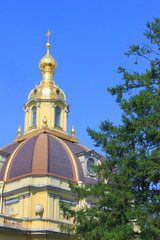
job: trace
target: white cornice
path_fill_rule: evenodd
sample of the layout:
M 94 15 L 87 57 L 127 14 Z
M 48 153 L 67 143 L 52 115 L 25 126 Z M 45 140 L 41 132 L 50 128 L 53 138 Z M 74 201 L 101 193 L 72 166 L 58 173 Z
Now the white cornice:
M 37 184 L 39 185 L 33 184 L 26 184 L 28 185 L 23 185 L 19 187 L 15 188 L 12 188 L 12 190 L 5 191 L 3 192 L 3 196 L 7 196 L 8 195 L 17 193 L 22 191 L 23 190 L 34 188 L 41 189 L 45 188 L 49 188 L 53 190 L 57 190 L 64 193 L 71 193 L 71 192 L 70 188 L 66 188 L 50 184 Z M 24 194 L 19 194 L 22 195 Z

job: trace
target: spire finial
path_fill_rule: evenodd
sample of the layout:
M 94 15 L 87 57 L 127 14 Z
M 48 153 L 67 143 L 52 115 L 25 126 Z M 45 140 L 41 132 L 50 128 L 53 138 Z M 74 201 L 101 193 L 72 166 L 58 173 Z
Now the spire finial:
M 48 37 L 48 44 L 49 42 L 49 37 L 52 32 L 49 31 L 49 29 L 48 29 L 48 33 L 44 36 L 47 37 Z
M 72 137 L 73 136 L 75 135 L 75 131 L 74 126 L 72 126 L 71 133 Z
M 19 137 L 20 135 L 21 137 L 22 131 L 21 126 L 20 125 L 17 132 Z
M 49 126 L 47 124 L 47 120 L 46 115 L 43 119 L 43 126 L 47 126 L 45 127 Z
M 49 31 L 49 29 L 48 29 L 48 33 L 44 36 L 47 37 L 48 37 L 48 41 L 46 45 L 47 49 L 47 54 L 49 54 L 49 49 L 51 45 L 50 45 L 49 41 L 49 37 L 52 32 Z

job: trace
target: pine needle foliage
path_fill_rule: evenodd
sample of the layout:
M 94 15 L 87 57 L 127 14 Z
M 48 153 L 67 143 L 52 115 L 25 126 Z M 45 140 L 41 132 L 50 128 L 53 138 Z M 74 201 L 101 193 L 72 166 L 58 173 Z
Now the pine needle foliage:
M 82 187 L 70 183 L 71 191 L 77 195 L 77 202 L 86 199 L 94 199 L 92 206 L 85 205 L 78 209 L 61 204 L 64 216 L 74 219 L 76 226 L 67 228 L 68 233 L 72 234 L 85 240 L 150 240 L 160 240 L 160 18 L 155 18 L 153 22 L 146 25 L 146 32 L 144 33 L 147 43 L 141 46 L 137 45 L 131 45 L 126 55 L 136 58 L 135 64 L 138 64 L 141 57 L 147 66 L 144 72 L 137 72 L 129 73 L 124 67 L 119 67 L 118 71 L 122 76 L 122 84 L 116 86 L 112 88 L 108 88 L 108 92 L 114 96 L 122 111 L 121 125 L 116 126 L 109 120 L 103 121 L 100 126 L 100 131 L 98 132 L 90 128 L 87 129 L 88 133 L 94 141 L 95 145 L 102 148 L 106 155 L 107 160 L 100 165 L 94 168 L 97 175 L 97 182 L 93 185 L 87 184 Z

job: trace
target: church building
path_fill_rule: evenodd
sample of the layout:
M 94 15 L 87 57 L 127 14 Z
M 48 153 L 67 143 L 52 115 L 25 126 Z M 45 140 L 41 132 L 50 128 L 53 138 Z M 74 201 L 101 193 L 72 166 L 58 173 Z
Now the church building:
M 47 33 L 48 41 L 46 45 L 47 51 L 46 55 L 40 60 L 39 65 L 42 75 L 42 79 L 39 86 L 32 89 L 24 106 L 24 133 L 22 136 L 22 129 L 19 127 L 17 136 L 10 145 L 5 146 L 0 149 L 0 240 L 37 240 L 41 239 L 48 240 L 55 239 L 62 240 L 73 239 L 72 237 L 60 232 L 59 227 L 60 223 L 69 224 L 73 224 L 72 222 L 63 218 L 59 205 L 61 201 L 69 203 L 76 207 L 75 196 L 71 191 L 68 184 L 68 180 L 81 185 L 89 182 L 93 183 L 97 180 L 91 166 L 99 164 L 104 158 L 103 156 L 94 151 L 80 144 L 75 135 L 74 126 L 71 130 L 71 134 L 67 134 L 67 117 L 69 110 L 69 106 L 66 100 L 66 96 L 62 89 L 54 82 L 53 78 L 54 72 L 57 66 L 55 59 L 50 54 L 50 49 L 49 36 L 51 32 Z

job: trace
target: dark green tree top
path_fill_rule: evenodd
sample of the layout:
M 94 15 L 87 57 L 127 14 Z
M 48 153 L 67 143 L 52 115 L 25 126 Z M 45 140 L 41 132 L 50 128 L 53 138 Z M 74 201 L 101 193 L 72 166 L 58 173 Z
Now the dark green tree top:
M 123 112 L 120 126 L 114 126 L 110 119 L 101 123 L 99 133 L 89 128 L 87 130 L 89 134 L 94 141 L 96 146 L 101 147 L 105 153 L 107 160 L 100 165 L 93 168 L 97 175 L 97 182 L 93 185 L 87 184 L 81 188 L 77 185 L 70 184 L 71 189 L 77 196 L 77 202 L 86 199 L 92 199 L 93 203 L 91 207 L 87 203 L 81 208 L 75 208 L 64 204 L 60 204 L 65 217 L 74 219 L 76 225 L 74 234 L 79 237 L 85 240 L 131 240 L 135 239 L 156 240 L 160 240 L 160 18 L 155 18 L 154 22 L 146 24 L 148 30 L 144 33 L 147 43 L 141 46 L 137 45 L 130 46 L 129 51 L 125 54 L 129 57 L 133 55 L 136 59 L 134 64 L 138 64 L 139 59 L 142 58 L 146 64 L 146 68 L 144 72 L 137 72 L 129 73 L 125 68 L 119 67 L 118 71 L 122 74 L 122 84 L 116 86 L 112 88 L 108 88 L 108 92 L 116 96 L 116 100 Z M 62 226 L 62 228 L 71 233 L 73 229 L 67 226 Z

